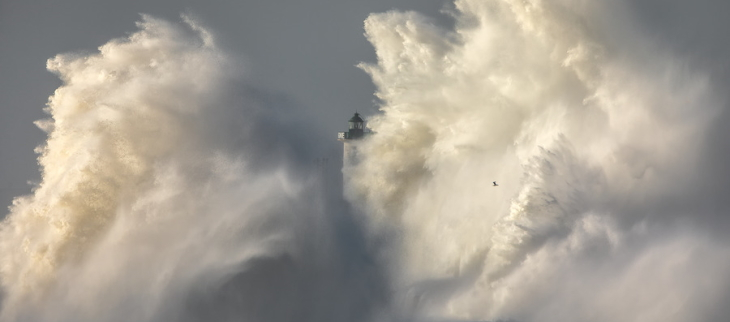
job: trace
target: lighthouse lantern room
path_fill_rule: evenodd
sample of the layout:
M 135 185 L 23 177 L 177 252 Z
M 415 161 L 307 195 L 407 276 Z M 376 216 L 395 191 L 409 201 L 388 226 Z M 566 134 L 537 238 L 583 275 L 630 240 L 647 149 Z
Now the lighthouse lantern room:
M 362 138 L 365 134 L 364 129 L 364 120 L 360 117 L 359 113 L 356 112 L 352 118 L 348 121 L 349 129 L 347 132 L 338 132 L 338 140 L 353 140 Z

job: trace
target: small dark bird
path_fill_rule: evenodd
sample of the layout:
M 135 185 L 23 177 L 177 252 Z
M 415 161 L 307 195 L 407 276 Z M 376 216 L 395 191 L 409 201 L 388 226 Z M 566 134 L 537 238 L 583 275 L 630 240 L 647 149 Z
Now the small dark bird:
M 495 182 L 497 181 L 493 181 L 493 186 L 497 186 L 499 185 Z

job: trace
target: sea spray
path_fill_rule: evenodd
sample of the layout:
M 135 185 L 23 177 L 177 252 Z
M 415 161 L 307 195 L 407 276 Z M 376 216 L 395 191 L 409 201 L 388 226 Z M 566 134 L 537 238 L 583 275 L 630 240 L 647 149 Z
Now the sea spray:
M 0 231 L 2 321 L 292 321 L 356 321 L 368 319 L 372 309 L 384 303 L 383 280 L 358 237 L 359 230 L 337 198 L 325 195 L 324 179 L 311 175 L 308 155 L 302 153 L 299 129 L 276 115 L 281 106 L 266 106 L 259 90 L 240 81 L 240 67 L 216 46 L 213 35 L 187 16 L 183 25 L 143 15 L 136 32 L 101 46 L 98 53 L 63 54 L 49 60 L 47 67 L 64 81 L 49 100 L 47 111 L 52 118 L 37 122 L 49 135 L 47 143 L 38 149 L 43 179 L 31 195 L 17 198 Z
M 57 269 L 67 263 L 79 262 L 117 218 L 118 209 L 131 198 L 155 185 L 154 166 L 160 167 L 178 146 L 187 147 L 176 151 L 184 155 L 195 144 L 186 133 L 199 131 L 191 121 L 203 112 L 204 96 L 212 94 L 221 67 L 206 62 L 214 59 L 215 51 L 202 41 L 190 42 L 182 31 L 169 24 L 146 17 L 139 25 L 144 30 L 131 36 L 129 40 L 118 40 L 101 47 L 100 54 L 87 57 L 71 54 L 58 56 L 48 61 L 48 69 L 58 74 L 65 83 L 49 100 L 47 111 L 53 119 L 39 121 L 38 125 L 49 133 L 48 143 L 40 148 L 43 180 L 31 196 L 16 199 L 10 216 L 3 229 L 3 253 L 15 256 L 3 266 L 4 282 L 9 294 L 7 308 L 13 307 L 13 298 L 17 296 L 24 301 L 26 296 L 42 297 L 42 292 L 56 277 Z
M 704 156 L 703 135 L 719 103 L 702 73 L 684 68 L 680 60 L 655 49 L 639 35 L 612 34 L 613 4 L 572 0 L 542 1 L 488 1 L 456 0 L 454 30 L 443 29 L 420 14 L 391 12 L 370 16 L 364 26 L 380 60 L 362 66 L 376 83 L 383 113 L 369 120 L 374 133 L 358 145 L 360 161 L 345 169 L 346 191 L 369 225 L 368 240 L 343 203 L 309 175 L 302 149 L 310 143 L 269 106 L 256 99 L 257 89 L 238 83 L 236 63 L 216 47 L 214 36 L 189 18 L 184 26 L 144 16 L 137 32 L 102 46 L 99 53 L 59 55 L 48 63 L 64 82 L 48 103 L 51 119 L 37 123 L 50 134 L 48 142 L 39 149 L 43 179 L 31 195 L 18 198 L 0 230 L 2 321 L 448 321 L 460 320 L 575 321 L 726 321 L 722 308 L 729 297 L 730 240 L 697 224 L 703 210 L 692 208 L 697 169 Z M 375 247 L 381 258 L 371 258 L 368 247 Z M 645 45 L 639 53 L 628 46 Z
M 727 268 L 727 254 L 719 245 L 728 241 L 697 240 L 697 232 L 676 222 L 674 215 L 654 215 L 666 209 L 668 200 L 682 197 L 682 190 L 671 185 L 674 181 L 693 186 L 704 130 L 719 104 L 702 74 L 677 67 L 671 57 L 646 58 L 620 46 L 635 39 L 615 39 L 600 22 L 601 12 L 615 12 L 610 3 L 575 1 L 493 1 L 457 0 L 454 8 L 455 30 L 445 30 L 416 12 L 372 14 L 365 22 L 366 35 L 375 48 L 379 61 L 361 66 L 376 83 L 381 113 L 368 122 L 375 134 L 361 144 L 359 165 L 345 170 L 349 199 L 367 213 L 375 231 L 389 231 L 397 237 L 396 250 L 387 254 L 404 314 L 434 318 L 481 320 L 514 319 L 525 321 L 614 321 L 618 310 L 622 320 L 682 321 L 689 316 L 702 316 L 704 304 L 673 295 L 698 291 L 705 267 L 693 263 L 706 261 Z M 678 282 L 657 278 L 644 269 L 631 270 L 649 256 L 657 266 L 675 265 Z M 616 297 L 615 292 L 631 292 L 608 281 L 637 281 L 648 280 L 640 300 Z M 665 242 L 689 252 L 676 257 L 655 255 Z M 727 277 L 711 268 L 718 280 L 727 281 Z M 681 308 L 663 311 L 668 302 Z M 576 286 L 581 280 L 592 285 L 585 288 Z M 608 270 L 587 268 L 614 265 Z M 722 294 L 722 285 L 710 288 Z M 677 239 L 665 237 L 670 229 Z

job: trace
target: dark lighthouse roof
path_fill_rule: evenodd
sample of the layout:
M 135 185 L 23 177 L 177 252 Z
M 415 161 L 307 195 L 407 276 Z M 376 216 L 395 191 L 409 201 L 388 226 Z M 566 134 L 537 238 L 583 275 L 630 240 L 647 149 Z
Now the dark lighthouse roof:
M 356 112 L 353 117 L 348 121 L 351 122 L 364 122 L 364 120 L 358 115 L 360 114 Z

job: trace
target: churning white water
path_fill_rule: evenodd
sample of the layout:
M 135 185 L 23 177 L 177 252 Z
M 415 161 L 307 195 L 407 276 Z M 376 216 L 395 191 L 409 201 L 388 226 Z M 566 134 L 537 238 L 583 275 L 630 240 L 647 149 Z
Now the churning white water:
M 190 18 L 180 25 L 145 16 L 131 36 L 110 41 L 93 54 L 64 54 L 48 60 L 48 68 L 65 82 L 48 101 L 50 119 L 37 122 L 48 134 L 48 142 L 38 149 L 43 178 L 31 195 L 17 198 L 0 229 L 1 321 L 631 321 L 725 321 L 730 277 L 730 241 L 710 225 L 721 206 L 700 207 L 696 192 L 708 147 L 704 142 L 722 103 L 704 76 L 630 31 L 632 27 L 607 18 L 622 13 L 615 5 L 577 0 L 457 0 L 453 9 L 454 29 L 446 29 L 411 11 L 374 14 L 365 21 L 366 35 L 377 51 L 378 62 L 360 66 L 376 83 L 381 112 L 369 120 L 374 133 L 358 144 L 358 160 L 344 169 L 346 197 L 356 210 L 356 218 L 309 165 L 301 134 L 288 131 L 294 125 L 241 80 L 237 63 L 216 47 L 214 37 Z

